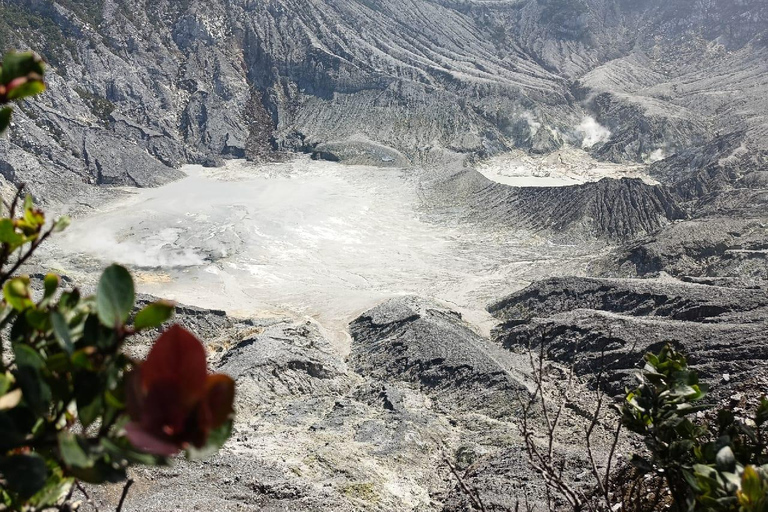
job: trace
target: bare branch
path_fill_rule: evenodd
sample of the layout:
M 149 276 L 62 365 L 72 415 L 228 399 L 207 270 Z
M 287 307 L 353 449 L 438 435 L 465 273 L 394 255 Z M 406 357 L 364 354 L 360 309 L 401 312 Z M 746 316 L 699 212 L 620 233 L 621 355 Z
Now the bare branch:
M 134 481 L 133 479 L 128 479 L 124 487 L 117 507 L 115 512 L 121 512 L 130 487 L 133 485 Z
M 93 507 L 93 509 L 97 512 L 99 512 L 99 509 L 97 505 L 93 501 L 85 489 L 79 481 L 76 481 L 75 484 L 78 489 L 83 495 L 86 499 L 86 502 Z
M 443 460 L 457 480 L 462 491 L 466 494 L 473 504 L 473 507 L 482 512 L 486 512 L 486 509 L 480 497 L 479 493 L 475 490 L 470 489 L 453 464 L 449 461 L 447 457 L 444 457 Z

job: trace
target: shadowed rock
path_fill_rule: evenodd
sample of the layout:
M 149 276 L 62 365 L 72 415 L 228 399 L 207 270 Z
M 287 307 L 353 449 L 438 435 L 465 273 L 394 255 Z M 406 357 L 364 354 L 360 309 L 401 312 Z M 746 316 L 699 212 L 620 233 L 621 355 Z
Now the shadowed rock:
M 406 382 L 416 384 L 445 409 L 470 410 L 496 416 L 508 415 L 516 406 L 517 393 L 525 388 L 508 370 L 509 365 L 504 353 L 471 330 L 458 314 L 427 300 L 411 297 L 392 299 L 367 312 L 350 324 L 350 330 L 353 337 L 352 351 L 349 359 L 351 367 L 360 374 L 387 382 Z
M 556 278 L 539 282 L 492 305 L 488 308 L 501 322 L 492 335 L 497 342 L 511 350 L 527 349 L 530 343 L 536 348 L 543 342 L 548 359 L 574 364 L 579 373 L 593 375 L 605 370 L 604 380 L 611 384 L 612 390 L 620 394 L 630 371 L 636 368 L 646 352 L 659 350 L 666 342 L 684 350 L 690 361 L 710 382 L 720 380 L 725 373 L 734 381 L 747 382 L 750 378 L 760 375 L 768 357 L 768 340 L 765 335 L 768 324 L 768 295 L 763 288 L 749 289 L 680 282 L 672 279 L 610 279 Z
M 608 178 L 580 185 L 563 187 L 513 187 L 493 182 L 474 171 L 460 171 L 447 180 L 440 181 L 427 190 L 428 203 L 439 210 L 459 214 L 468 221 L 489 224 L 502 224 L 511 229 L 526 230 L 561 235 L 570 240 L 581 240 L 593 238 L 621 241 L 652 233 L 676 220 L 684 218 L 685 214 L 665 187 L 649 185 L 638 179 L 625 178 L 618 180 Z

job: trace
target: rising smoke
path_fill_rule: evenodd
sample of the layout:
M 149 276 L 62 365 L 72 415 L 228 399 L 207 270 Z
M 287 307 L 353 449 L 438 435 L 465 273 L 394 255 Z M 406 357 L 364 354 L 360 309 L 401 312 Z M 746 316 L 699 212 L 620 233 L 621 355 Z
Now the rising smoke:
M 598 144 L 604 143 L 608 141 L 611 135 L 610 130 L 599 124 L 592 116 L 586 116 L 576 128 L 576 132 L 582 139 L 581 144 L 583 148 L 590 148 Z

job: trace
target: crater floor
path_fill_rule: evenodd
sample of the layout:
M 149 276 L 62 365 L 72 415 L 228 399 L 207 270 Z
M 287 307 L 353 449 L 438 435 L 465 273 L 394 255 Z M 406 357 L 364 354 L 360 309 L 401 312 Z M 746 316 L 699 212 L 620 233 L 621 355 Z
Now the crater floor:
M 95 269 L 114 261 L 133 267 L 140 291 L 207 308 L 222 309 L 235 316 L 250 317 L 285 315 L 314 318 L 344 355 L 349 350 L 347 324 L 361 312 L 390 297 L 412 293 L 436 299 L 459 311 L 485 335 L 493 323 L 484 306 L 538 278 L 556 275 L 580 275 L 604 247 L 587 244 L 578 247 L 555 244 L 535 234 L 509 228 L 483 228 L 454 222 L 444 214 L 436 215 L 419 198 L 421 171 L 343 165 L 300 158 L 288 162 L 257 165 L 232 160 L 223 168 L 184 167 L 187 177 L 156 189 L 126 189 L 123 197 L 78 220 L 54 242 L 49 259 L 53 268 L 84 281 Z

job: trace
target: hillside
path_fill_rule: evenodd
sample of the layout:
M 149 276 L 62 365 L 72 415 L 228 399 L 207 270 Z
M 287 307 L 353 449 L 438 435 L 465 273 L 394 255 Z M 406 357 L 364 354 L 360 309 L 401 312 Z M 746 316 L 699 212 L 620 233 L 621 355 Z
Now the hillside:
M 759 0 L 737 3 L 681 1 L 561 0 L 496 1 L 400 0 L 387 1 L 239 0 L 145 2 L 134 0 L 7 1 L 1 6 L 0 43 L 4 46 L 31 47 L 45 54 L 54 68 L 43 102 L 25 105 L 9 141 L 3 141 L 0 164 L 5 179 L 38 184 L 40 197 L 60 201 L 93 185 L 153 186 L 178 176 L 172 169 L 185 162 L 215 165 L 223 158 L 266 158 L 273 150 L 314 151 L 320 156 L 362 163 L 429 165 L 461 160 L 463 155 L 491 155 L 514 147 L 548 153 L 567 143 L 597 142 L 589 149 L 597 156 L 617 161 L 657 159 L 682 149 L 701 146 L 717 136 L 738 131 L 746 141 L 765 147 L 767 125 L 764 94 L 768 73 L 768 8 Z M 578 129 L 587 115 L 609 131 L 596 139 Z

